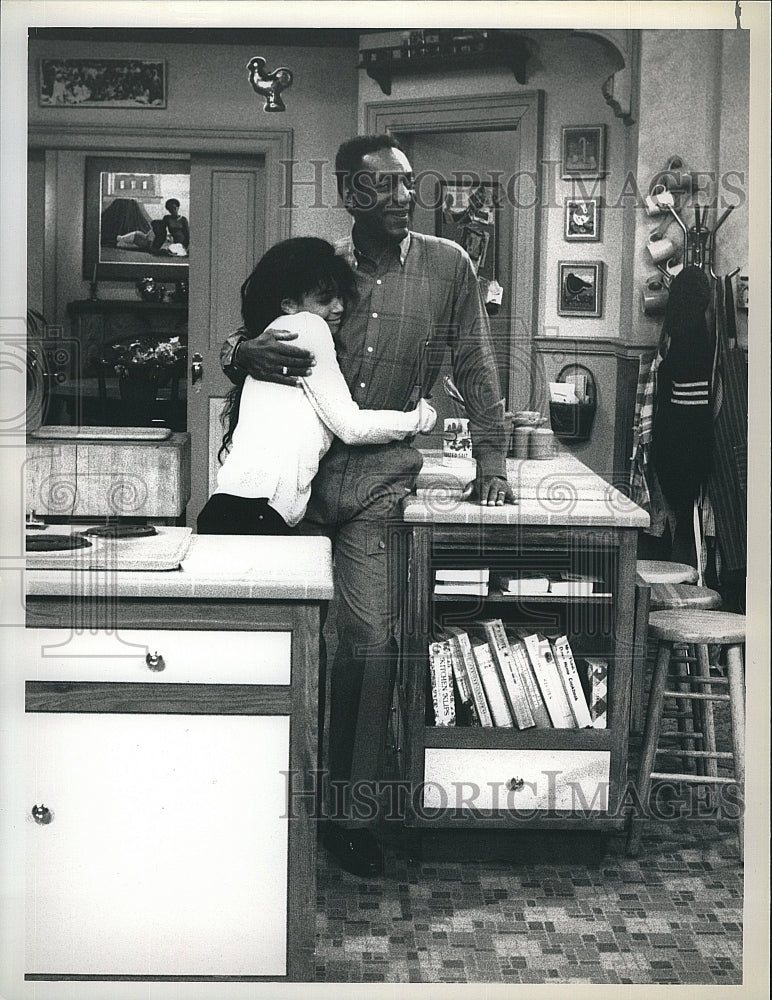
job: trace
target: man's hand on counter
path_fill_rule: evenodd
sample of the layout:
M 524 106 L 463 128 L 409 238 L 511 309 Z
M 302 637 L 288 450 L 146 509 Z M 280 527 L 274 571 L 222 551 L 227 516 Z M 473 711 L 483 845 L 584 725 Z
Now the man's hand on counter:
M 240 341 L 235 351 L 233 361 L 236 366 L 258 380 L 296 386 L 298 377 L 310 375 L 315 359 L 313 354 L 290 343 L 297 338 L 298 334 L 274 329 L 268 329 L 255 338 Z
M 507 503 L 514 504 L 517 500 L 507 480 L 497 476 L 482 476 L 475 479 L 475 490 L 473 497 L 479 499 L 481 505 L 501 506 Z

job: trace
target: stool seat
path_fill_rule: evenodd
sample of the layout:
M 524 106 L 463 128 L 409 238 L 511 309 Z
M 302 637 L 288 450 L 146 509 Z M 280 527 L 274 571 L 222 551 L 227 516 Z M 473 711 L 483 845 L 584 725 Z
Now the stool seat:
M 708 588 L 684 583 L 657 583 L 651 585 L 649 605 L 650 611 L 674 610 L 683 608 L 694 609 L 716 609 L 721 606 L 722 598 L 718 592 Z
M 695 568 L 687 564 L 674 562 L 651 560 L 637 560 L 636 565 L 637 578 L 647 584 L 671 583 L 675 584 L 683 583 L 694 584 L 697 580 L 697 572 Z
M 665 642 L 688 644 L 741 644 L 745 642 L 746 620 L 744 615 L 718 611 L 681 609 L 654 612 L 649 617 L 649 633 L 651 637 Z

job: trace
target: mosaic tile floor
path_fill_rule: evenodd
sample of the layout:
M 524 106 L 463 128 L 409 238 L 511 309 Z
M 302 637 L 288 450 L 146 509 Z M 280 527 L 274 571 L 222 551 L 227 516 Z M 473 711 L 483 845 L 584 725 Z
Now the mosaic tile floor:
M 387 872 L 382 880 L 364 881 L 344 873 L 320 848 L 318 866 L 317 981 L 431 983 L 737 984 L 742 981 L 742 868 L 738 860 L 735 826 L 727 822 L 651 823 L 637 859 L 625 857 L 622 835 L 611 835 L 602 858 L 588 857 L 587 844 L 582 843 L 577 860 L 567 861 L 565 848 L 554 862 L 547 859 L 548 849 L 531 835 L 510 834 L 510 858 L 502 848 L 507 834 L 485 861 L 464 856 L 461 833 L 429 834 L 422 861 L 410 860 L 400 839 L 388 839 Z

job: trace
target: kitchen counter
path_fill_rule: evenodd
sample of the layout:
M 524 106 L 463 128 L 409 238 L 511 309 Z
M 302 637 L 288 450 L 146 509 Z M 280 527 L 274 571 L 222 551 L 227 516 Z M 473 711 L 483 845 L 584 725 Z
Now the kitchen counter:
M 403 508 L 404 521 L 411 523 L 482 523 L 496 525 L 595 526 L 612 526 L 628 528 L 646 528 L 649 524 L 649 515 L 627 497 L 572 455 L 563 453 L 551 460 L 507 459 L 507 479 L 519 503 L 500 507 L 481 506 L 478 502 L 461 500 L 456 489 L 474 475 L 474 463 L 459 461 L 459 465 L 442 465 L 440 452 L 426 452 L 424 466 L 418 483 L 420 495 L 406 498 Z
M 330 600 L 333 592 L 331 547 L 329 539 L 321 536 L 279 537 L 194 535 L 187 553 L 179 569 L 163 571 L 83 571 L 40 569 L 28 569 L 26 573 L 27 594 L 31 596 L 76 596 L 84 598 L 106 594 L 120 598 L 217 598 L 239 600 Z
M 323 603 L 332 596 L 331 545 L 326 537 L 193 536 L 176 570 L 27 568 L 26 630 L 13 654 L 24 683 L 26 767 L 20 801 L 29 822 L 17 824 L 27 862 L 25 977 L 29 980 L 119 980 L 126 996 L 146 995 L 149 981 L 176 979 L 192 983 L 195 996 L 223 997 L 234 981 L 309 981 L 314 976 L 316 816 L 314 778 L 317 759 L 319 656 Z M 157 537 L 104 541 L 105 562 L 121 543 L 148 554 Z M 159 529 L 174 540 L 186 529 Z

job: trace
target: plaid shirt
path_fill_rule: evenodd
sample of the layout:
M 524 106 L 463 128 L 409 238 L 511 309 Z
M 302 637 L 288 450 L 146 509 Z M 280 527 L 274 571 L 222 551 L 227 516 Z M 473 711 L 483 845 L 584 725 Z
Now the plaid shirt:
M 461 247 L 434 237 L 411 233 L 399 246 L 376 262 L 359 253 L 350 238 L 335 245 L 357 270 L 359 299 L 348 308 L 335 340 L 340 367 L 359 407 L 406 410 L 432 389 L 445 356 L 450 352 L 455 381 L 466 401 L 475 458 L 482 476 L 505 475 L 504 406 L 486 313 L 471 262 Z M 372 504 L 377 493 L 385 488 L 393 500 L 411 489 L 422 460 L 415 448 L 401 441 L 386 445 L 351 447 L 336 439 L 321 464 L 314 484 L 315 518 L 332 522 L 344 520 Z M 235 381 L 241 373 L 232 365 L 232 354 L 242 335 L 229 336 L 221 354 L 224 370 Z

